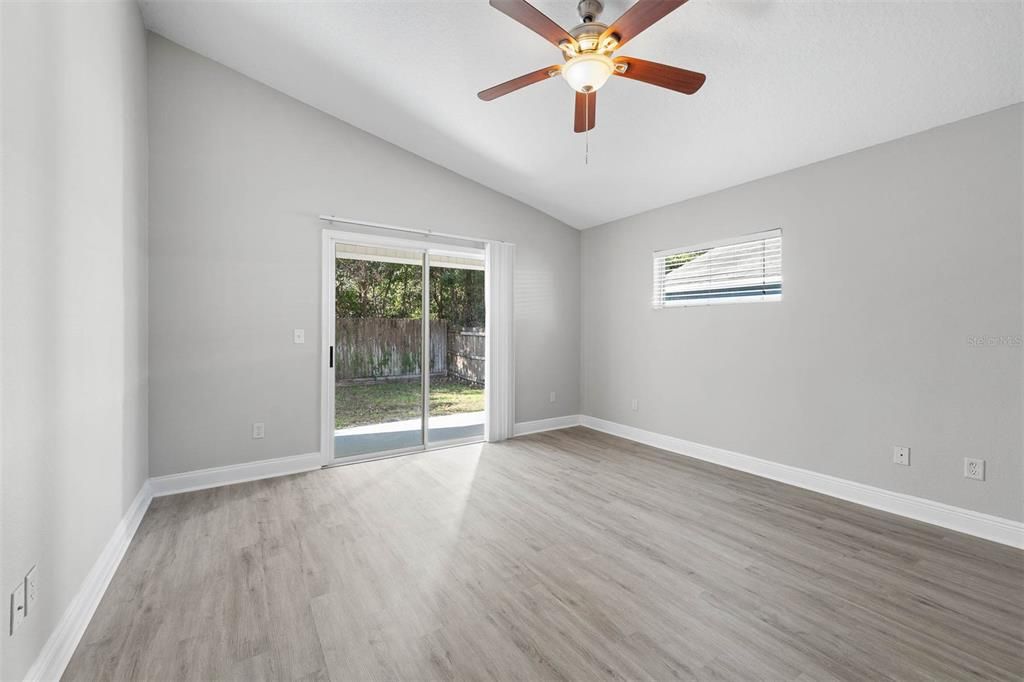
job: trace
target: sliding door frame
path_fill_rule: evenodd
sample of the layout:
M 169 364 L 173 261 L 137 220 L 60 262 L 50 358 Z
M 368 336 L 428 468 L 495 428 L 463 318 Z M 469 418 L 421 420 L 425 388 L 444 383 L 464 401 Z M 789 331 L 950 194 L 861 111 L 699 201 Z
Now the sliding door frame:
M 430 259 L 429 251 L 425 250 L 422 253 L 422 271 L 421 340 L 421 449 L 429 449 L 429 418 L 430 402 L 429 398 L 430 382 L 430 275 L 429 265 Z
M 320 366 L 321 388 L 321 457 L 323 466 L 334 466 L 421 452 L 432 448 L 429 440 L 430 358 L 430 253 L 481 257 L 484 249 L 412 238 L 387 236 L 327 229 L 322 234 L 322 271 L 321 362 Z M 411 447 L 343 458 L 334 458 L 335 413 L 336 409 L 334 351 L 336 340 L 335 276 L 336 268 L 336 248 L 338 244 L 350 244 L 373 247 L 388 247 L 419 252 L 422 258 L 421 397 L 422 401 L 421 420 L 421 444 Z M 482 441 L 482 437 L 443 441 L 442 447 Z

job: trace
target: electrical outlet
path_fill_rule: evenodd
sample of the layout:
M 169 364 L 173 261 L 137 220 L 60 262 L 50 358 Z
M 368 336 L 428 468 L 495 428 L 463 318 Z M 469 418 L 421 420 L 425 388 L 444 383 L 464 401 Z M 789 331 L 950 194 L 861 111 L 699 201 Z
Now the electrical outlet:
M 910 447 L 894 446 L 893 451 L 893 463 L 904 466 L 910 466 Z
M 304 344 L 305 340 L 304 329 L 294 329 L 293 334 L 293 339 L 295 344 Z
M 984 481 L 985 479 L 985 460 L 972 458 L 964 458 L 964 477 L 970 479 Z
M 638 411 L 639 407 L 639 404 L 638 399 L 635 398 L 631 400 L 631 407 L 632 411 Z
M 556 392 L 552 391 L 551 391 L 549 395 L 549 402 L 551 403 L 555 403 L 556 401 Z
M 10 620 L 9 635 L 14 635 L 24 621 L 26 616 L 25 599 L 25 582 L 23 579 L 11 594 L 10 599 Z
M 265 425 L 261 422 L 257 422 L 252 425 L 252 439 L 260 439 L 264 438 L 265 432 Z
M 26 576 L 25 580 L 26 598 L 26 616 L 30 613 L 34 613 L 35 607 L 35 603 L 38 599 L 39 595 L 39 590 L 38 573 L 37 569 L 34 565 Z

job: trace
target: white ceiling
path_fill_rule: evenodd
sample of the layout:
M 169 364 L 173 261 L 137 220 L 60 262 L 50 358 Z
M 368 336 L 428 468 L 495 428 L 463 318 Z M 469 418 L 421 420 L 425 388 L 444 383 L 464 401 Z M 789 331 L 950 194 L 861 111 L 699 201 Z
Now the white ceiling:
M 598 93 L 597 128 L 591 132 L 589 165 L 584 164 L 585 138 L 572 132 L 573 93 L 561 79 L 550 79 L 489 103 L 477 100 L 476 91 L 561 60 L 556 48 L 480 0 L 281 2 L 142 0 L 146 26 L 168 38 L 397 145 L 546 212 L 575 227 L 584 228 L 834 156 L 1022 101 L 1022 2 L 875 2 L 871 1 L 747 2 L 692 0 L 627 45 L 621 53 L 705 72 L 709 80 L 693 97 L 623 79 L 613 79 Z M 578 23 L 574 0 L 535 3 L 565 28 Z M 632 3 L 627 0 L 607 0 L 604 21 L 615 19 Z

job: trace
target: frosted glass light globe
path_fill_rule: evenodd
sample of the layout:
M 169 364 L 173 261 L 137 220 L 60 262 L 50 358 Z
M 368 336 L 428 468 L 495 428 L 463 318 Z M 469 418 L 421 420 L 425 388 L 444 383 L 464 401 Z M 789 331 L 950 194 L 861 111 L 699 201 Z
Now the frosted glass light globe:
M 584 53 L 570 59 L 561 69 L 561 74 L 571 87 L 578 92 L 585 93 L 596 91 L 606 83 L 614 69 L 614 65 L 611 59 L 605 55 L 593 53 Z

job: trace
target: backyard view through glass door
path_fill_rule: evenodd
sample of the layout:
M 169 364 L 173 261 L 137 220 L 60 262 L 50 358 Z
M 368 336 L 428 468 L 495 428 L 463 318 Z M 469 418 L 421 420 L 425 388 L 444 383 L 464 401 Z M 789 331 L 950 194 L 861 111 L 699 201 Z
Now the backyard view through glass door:
M 484 262 L 473 253 L 447 252 L 335 243 L 333 380 L 334 386 L 333 460 L 344 460 L 420 449 L 432 445 L 482 439 L 484 428 Z M 430 310 L 426 325 L 423 316 L 425 306 Z
M 484 432 L 484 326 L 485 322 L 484 267 L 482 260 L 431 253 L 429 257 L 430 348 L 431 368 L 429 384 L 430 393 L 427 441 L 432 444 L 470 439 L 481 440 Z
M 422 316 L 423 304 L 423 252 L 337 244 L 335 261 L 335 413 L 334 458 L 342 458 L 415 448 L 423 444 Z

